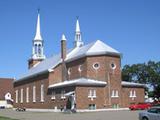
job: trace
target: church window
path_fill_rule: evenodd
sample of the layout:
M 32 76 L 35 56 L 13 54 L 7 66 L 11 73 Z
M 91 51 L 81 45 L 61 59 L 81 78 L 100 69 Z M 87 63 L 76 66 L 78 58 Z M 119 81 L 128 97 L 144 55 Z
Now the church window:
M 33 86 L 33 102 L 36 102 L 36 86 Z
M 18 103 L 18 90 L 15 91 L 16 97 L 16 103 Z
M 52 94 L 51 99 L 54 100 L 56 99 L 55 94 L 56 94 L 55 91 L 52 91 Z
M 21 89 L 21 97 L 20 102 L 23 103 L 23 89 Z
M 81 72 L 82 72 L 83 68 L 82 69 L 82 65 L 79 65 L 78 71 Z
M 100 64 L 97 62 L 93 64 L 93 68 L 96 70 L 98 70 L 100 68 Z
M 41 54 L 41 45 L 39 43 L 38 48 L 38 53 Z
M 28 104 L 29 100 L 29 87 L 27 87 L 26 90 L 26 101 Z
M 116 69 L 116 64 L 112 62 L 110 65 L 112 69 Z
M 111 97 L 116 98 L 114 97 L 119 97 L 118 92 L 118 90 L 112 90 L 112 92 Z
M 71 73 L 71 68 L 68 68 L 68 72 L 67 70 L 69 76 Z
M 45 85 L 41 84 L 41 102 L 44 102 L 44 86 Z
M 135 90 L 131 90 L 130 93 L 129 97 L 133 98 L 136 97 L 136 91 Z
M 35 54 L 37 54 L 37 47 L 38 47 L 36 43 L 35 45 Z
M 62 90 L 61 93 L 61 99 L 65 99 L 66 98 L 65 95 L 65 90 Z
M 89 89 L 88 94 L 88 98 L 91 98 L 92 101 L 94 99 L 92 98 L 96 98 L 96 90 L 94 89 Z

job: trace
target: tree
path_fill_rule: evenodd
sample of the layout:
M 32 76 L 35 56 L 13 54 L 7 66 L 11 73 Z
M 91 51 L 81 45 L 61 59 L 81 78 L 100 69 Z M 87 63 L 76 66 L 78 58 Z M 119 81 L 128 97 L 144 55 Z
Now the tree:
M 154 95 L 155 97 L 160 98 L 160 62 L 148 61 L 147 63 L 143 63 L 130 65 L 125 65 L 122 70 L 122 80 L 131 82 L 135 82 L 140 83 L 147 84 L 151 86 L 152 86 Z

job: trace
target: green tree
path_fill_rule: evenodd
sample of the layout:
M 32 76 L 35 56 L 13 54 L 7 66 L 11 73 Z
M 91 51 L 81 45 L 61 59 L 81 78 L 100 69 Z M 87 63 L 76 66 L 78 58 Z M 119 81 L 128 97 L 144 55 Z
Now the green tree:
M 152 86 L 153 90 L 154 97 L 160 98 L 160 62 L 149 61 L 146 63 L 142 63 L 130 65 L 125 65 L 122 70 L 122 80 L 131 82 L 135 82 L 140 83 L 147 84 L 151 86 Z

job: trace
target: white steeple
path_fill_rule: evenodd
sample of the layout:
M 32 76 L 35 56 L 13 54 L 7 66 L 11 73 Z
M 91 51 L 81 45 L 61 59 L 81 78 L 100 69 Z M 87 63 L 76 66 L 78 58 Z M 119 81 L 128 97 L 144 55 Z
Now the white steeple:
M 77 17 L 76 25 L 75 38 L 75 47 L 79 47 L 83 46 L 84 43 L 83 42 L 81 39 L 80 25 L 79 24 L 78 18 Z
M 38 9 L 37 25 L 36 28 L 36 34 L 33 40 L 32 55 L 32 59 L 41 59 L 39 60 L 45 59 L 45 56 L 43 52 L 44 52 L 43 49 L 44 49 L 43 46 L 43 40 L 41 36 L 40 29 L 40 14 Z
M 34 38 L 34 40 L 42 40 L 40 28 L 40 14 L 38 9 L 38 11 L 37 23 L 36 30 L 36 34 Z
M 80 32 L 80 28 L 78 19 L 77 18 L 76 27 L 76 32 Z

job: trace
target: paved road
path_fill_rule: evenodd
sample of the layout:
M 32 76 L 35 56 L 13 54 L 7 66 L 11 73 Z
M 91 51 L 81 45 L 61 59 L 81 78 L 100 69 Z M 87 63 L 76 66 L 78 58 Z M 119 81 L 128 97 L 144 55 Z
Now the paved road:
M 30 111 L 24 112 L 17 112 L 13 110 L 5 110 L 0 109 L 0 116 L 4 116 L 12 118 L 16 118 L 20 120 L 138 120 L 138 112 L 140 111 L 113 111 L 97 112 L 84 113 L 68 114 L 61 113 L 47 112 L 28 112 Z

